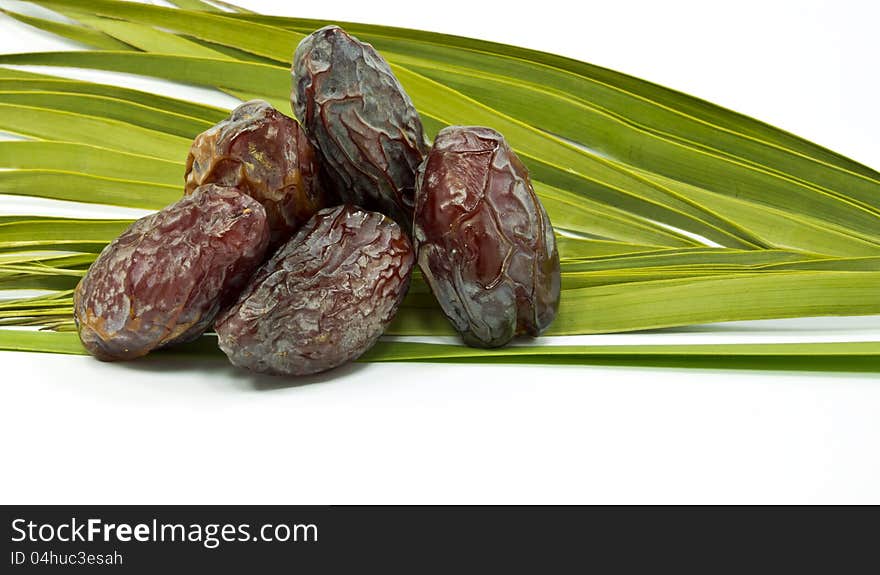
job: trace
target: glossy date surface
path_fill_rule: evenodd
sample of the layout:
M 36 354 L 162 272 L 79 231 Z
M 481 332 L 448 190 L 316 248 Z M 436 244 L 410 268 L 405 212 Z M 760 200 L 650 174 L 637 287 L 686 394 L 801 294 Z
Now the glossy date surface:
M 517 335 L 526 334 L 536 336 L 546 329 L 555 317 L 560 295 L 560 264 L 551 223 L 530 182 L 527 170 L 499 133 L 489 128 L 450 126 L 440 132 L 418 175 L 413 237 L 420 268 L 444 312 L 469 345 L 484 347 L 500 347 Z
M 77 286 L 74 296 L 74 313 L 81 341 L 89 352 L 103 360 L 134 359 L 162 346 L 194 340 L 210 325 L 221 307 L 231 301 L 263 260 L 268 245 L 268 228 L 264 208 L 255 200 L 231 188 L 210 185 L 202 187 L 161 211 L 138 220 L 104 249 Z
M 279 245 L 291 237 L 298 228 L 321 208 L 331 205 L 319 182 L 316 152 L 297 122 L 273 108 L 266 101 L 255 100 L 242 104 L 232 111 L 229 117 L 195 138 L 186 162 L 185 191 L 190 194 L 197 186 L 210 183 L 235 187 L 259 201 L 265 208 L 269 222 L 272 246 Z
M 412 102 L 384 59 L 368 44 L 359 41 L 337 26 L 328 26 L 309 35 L 299 45 L 294 54 L 292 104 L 295 114 L 322 155 L 327 176 L 344 201 L 384 213 L 402 225 L 409 234 L 412 218 L 415 173 L 427 150 L 422 124 Z
M 409 239 L 395 222 L 381 214 L 345 205 L 320 211 L 259 270 L 234 305 L 220 315 L 215 324 L 220 346 L 234 365 L 265 373 L 280 375 L 305 375 L 321 372 L 354 360 L 373 345 L 393 318 L 407 290 L 414 257 Z

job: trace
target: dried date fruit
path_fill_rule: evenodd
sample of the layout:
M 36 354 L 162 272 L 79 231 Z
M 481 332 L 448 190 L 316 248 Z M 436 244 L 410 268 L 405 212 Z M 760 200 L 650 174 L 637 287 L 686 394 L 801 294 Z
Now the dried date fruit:
M 328 26 L 309 35 L 299 45 L 294 54 L 292 104 L 296 115 L 322 156 L 327 176 L 344 201 L 384 213 L 397 221 L 408 233 L 411 229 L 415 173 L 428 148 L 421 121 L 410 99 L 384 59 L 368 44 L 361 42 L 336 26 Z
M 230 303 L 263 259 L 267 248 L 269 234 L 265 211 L 257 201 L 233 188 L 207 185 L 160 211 L 137 221 L 106 247 L 77 286 L 74 296 L 74 313 L 80 338 L 87 350 L 101 360 L 124 360 L 139 357 L 156 348 L 197 338 L 211 323 L 221 307 Z
M 395 222 L 381 214 L 345 205 L 320 211 L 257 272 L 236 303 L 218 317 L 215 326 L 220 346 L 234 365 L 276 375 L 305 375 L 325 371 L 355 359 L 372 346 L 393 318 L 407 290 L 414 257 L 409 239 Z
M 186 162 L 185 193 L 191 193 L 199 186 L 210 183 L 236 187 L 261 203 L 266 211 L 270 229 L 270 245 L 277 246 L 289 239 L 298 228 L 320 209 L 332 204 L 319 183 L 316 152 L 297 122 L 274 109 L 266 101 L 254 100 L 236 107 L 229 117 L 195 138 Z
M 441 130 L 418 174 L 413 237 L 420 268 L 444 312 L 469 345 L 497 348 L 519 334 L 539 335 L 556 316 L 560 293 L 560 264 L 551 223 L 530 182 L 527 170 L 499 133 L 488 128 L 452 126 Z

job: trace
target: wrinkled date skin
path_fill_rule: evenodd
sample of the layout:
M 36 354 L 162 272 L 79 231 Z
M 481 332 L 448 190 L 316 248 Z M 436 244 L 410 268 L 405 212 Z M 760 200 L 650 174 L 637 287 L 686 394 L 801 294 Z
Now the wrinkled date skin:
M 236 107 L 229 117 L 195 138 L 186 162 L 185 193 L 191 193 L 199 186 L 210 183 L 235 187 L 259 201 L 266 210 L 270 228 L 270 244 L 276 247 L 290 238 L 300 226 L 319 210 L 332 204 L 320 186 L 316 152 L 297 122 L 274 109 L 266 101 L 254 100 Z
M 321 211 L 311 220 L 261 268 L 233 306 L 219 316 L 215 324 L 220 346 L 234 365 L 265 373 L 280 375 L 306 375 L 325 371 L 355 359 L 372 346 L 393 318 L 407 290 L 414 256 L 409 239 L 395 222 L 381 214 L 346 205 Z
M 262 262 L 267 248 L 269 234 L 265 211 L 257 201 L 231 188 L 209 185 L 200 188 L 159 212 L 138 220 L 106 247 L 77 286 L 74 296 L 74 313 L 81 341 L 88 351 L 102 360 L 125 360 L 137 358 L 156 348 L 197 338 L 211 323 L 222 306 L 230 304 L 246 281 Z
M 556 315 L 560 294 L 560 265 L 551 223 L 530 182 L 527 170 L 499 133 L 488 128 L 452 126 L 441 131 L 419 172 L 416 191 L 414 238 L 420 268 L 444 312 L 469 345 L 484 347 L 501 347 L 517 335 L 526 334 L 536 336 L 548 327 Z
M 312 33 L 300 43 L 294 54 L 292 104 L 295 114 L 322 155 L 327 176 L 344 201 L 381 212 L 396 220 L 407 232 L 411 229 L 415 173 L 427 150 L 422 124 L 413 104 L 386 62 L 370 45 L 361 42 L 337 26 L 329 26 Z

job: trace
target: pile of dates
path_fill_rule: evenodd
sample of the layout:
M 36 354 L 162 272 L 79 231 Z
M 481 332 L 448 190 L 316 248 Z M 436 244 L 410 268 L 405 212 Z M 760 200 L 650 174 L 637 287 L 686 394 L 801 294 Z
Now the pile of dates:
M 520 334 L 539 335 L 555 319 L 560 293 L 560 267 L 552 226 L 529 180 L 528 172 L 501 134 L 489 128 L 452 126 L 442 129 L 430 147 L 416 109 L 384 59 L 371 47 L 333 25 L 307 36 L 295 50 L 291 102 L 298 122 L 259 100 L 242 104 L 226 119 L 195 138 L 186 163 L 184 197 L 179 201 L 136 222 L 104 249 L 75 290 L 74 309 L 80 339 L 88 351 L 102 360 L 129 360 L 166 346 L 191 341 L 213 326 L 221 348 L 234 365 L 265 373 L 291 375 L 319 373 L 356 359 L 377 341 L 394 317 L 408 289 L 413 264 L 417 263 L 444 313 L 469 346 L 500 347 Z

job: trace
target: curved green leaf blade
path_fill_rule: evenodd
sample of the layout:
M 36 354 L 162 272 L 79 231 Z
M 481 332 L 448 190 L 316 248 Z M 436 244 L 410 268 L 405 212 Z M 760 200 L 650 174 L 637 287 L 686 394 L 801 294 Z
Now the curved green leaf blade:
M 48 170 L 0 170 L 0 191 L 5 194 L 21 195 L 87 203 L 95 203 L 145 209 L 160 209 L 183 197 L 182 185 L 169 185 L 101 177 L 78 173 Z
M 103 84 L 72 80 L 49 76 L 38 78 L 7 78 L 6 69 L 0 69 L 0 90 L 7 92 L 44 92 L 74 94 L 85 94 L 106 97 L 111 99 L 129 102 L 173 114 L 194 119 L 213 124 L 228 116 L 228 110 L 136 90 Z
M 191 143 L 189 139 L 101 117 L 52 110 L 45 108 L 0 103 L 0 129 L 11 132 L 41 139 L 56 140 L 85 143 L 164 159 L 185 158 Z
M 803 371 L 880 372 L 880 344 L 873 342 L 772 344 L 588 346 L 516 346 L 495 350 L 484 350 L 455 345 L 381 341 L 358 360 L 362 362 L 397 362 L 402 361 L 536 363 L 696 368 L 747 369 L 768 369 Z M 87 355 L 76 334 L 2 329 L 0 333 L 0 349 L 21 351 Z M 215 337 L 205 336 L 195 343 L 157 352 L 153 355 L 164 359 L 176 356 L 206 355 L 221 358 L 223 354 L 217 349 Z
M 87 94 L 74 94 L 62 92 L 36 91 L 0 91 L 0 104 L 8 104 L 49 109 L 55 111 L 62 111 L 76 114 L 99 117 L 139 126 L 190 140 L 210 127 L 215 123 L 110 97 Z
M 183 187 L 184 160 L 186 156 L 181 156 L 180 161 L 170 161 L 143 155 L 133 154 L 85 144 L 62 142 L 34 141 L 0 141 L 0 167 L 30 170 L 45 170 L 75 172 L 90 175 L 123 180 L 127 179 L 139 181 Z

